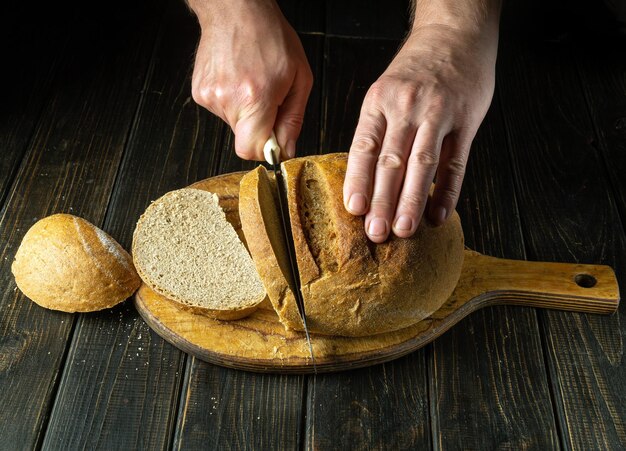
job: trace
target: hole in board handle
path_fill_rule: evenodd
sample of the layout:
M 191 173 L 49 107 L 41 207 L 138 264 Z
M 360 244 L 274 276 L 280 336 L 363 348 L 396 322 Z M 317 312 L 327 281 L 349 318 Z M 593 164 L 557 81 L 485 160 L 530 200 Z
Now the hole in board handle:
M 574 279 L 577 285 L 583 288 L 591 288 L 595 286 L 597 282 L 597 279 L 593 276 L 589 274 L 581 273 L 582 274 L 577 274 Z

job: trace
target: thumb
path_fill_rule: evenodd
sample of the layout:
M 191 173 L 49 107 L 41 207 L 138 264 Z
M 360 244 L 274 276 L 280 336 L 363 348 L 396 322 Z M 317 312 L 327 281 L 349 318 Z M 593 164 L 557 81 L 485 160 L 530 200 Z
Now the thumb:
M 240 117 L 234 128 L 235 138 L 235 152 L 241 159 L 264 161 L 263 149 L 264 145 L 271 134 L 276 119 L 277 111 L 277 106 L 267 106 L 266 108 L 259 107 L 244 116 Z
M 307 65 L 308 71 L 299 70 L 295 75 L 294 82 L 291 89 L 278 109 L 276 121 L 274 128 L 278 143 L 284 151 L 283 158 L 293 158 L 295 155 L 296 142 L 300 134 L 303 123 L 305 109 L 312 86 L 312 75 Z

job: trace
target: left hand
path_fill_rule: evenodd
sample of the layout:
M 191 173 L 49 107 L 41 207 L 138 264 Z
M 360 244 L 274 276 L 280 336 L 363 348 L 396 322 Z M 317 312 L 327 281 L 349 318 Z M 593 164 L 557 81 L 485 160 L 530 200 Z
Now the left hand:
M 344 203 L 347 210 L 354 215 L 365 215 L 365 227 L 368 238 L 377 243 L 385 241 L 391 232 L 400 237 L 408 237 L 414 234 L 425 210 L 431 185 L 436 173 L 437 181 L 428 212 L 429 219 L 436 225 L 441 225 L 455 208 L 460 192 L 471 143 L 490 105 L 494 89 L 497 33 L 481 31 L 469 32 L 439 24 L 416 27 L 388 68 L 370 88 L 363 103 L 358 124 L 350 151 L 344 187 Z

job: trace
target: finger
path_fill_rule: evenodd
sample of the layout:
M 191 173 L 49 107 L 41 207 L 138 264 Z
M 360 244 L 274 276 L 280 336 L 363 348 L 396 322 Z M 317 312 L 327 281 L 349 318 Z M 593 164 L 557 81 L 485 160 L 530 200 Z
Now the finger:
M 393 224 L 393 231 L 397 236 L 405 238 L 414 234 L 425 210 L 429 192 L 439 163 L 442 141 L 444 133 L 438 128 L 428 123 L 422 123 L 417 132 L 407 163 L 407 167 L 403 185 L 400 194 Z
M 369 108 L 364 102 L 348 157 L 346 173 L 343 189 L 344 205 L 347 211 L 354 215 L 363 215 L 368 211 L 373 185 L 374 172 L 386 128 L 386 121 L 383 113 L 374 108 Z
M 287 158 L 293 158 L 295 155 L 296 142 L 301 132 L 306 106 L 313 82 L 313 77 L 310 69 L 307 63 L 306 67 L 296 72 L 292 87 L 282 104 L 279 106 L 276 120 L 274 128 L 278 142 L 281 147 L 285 152 Z
M 367 235 L 373 242 L 380 243 L 387 239 L 391 231 L 391 225 L 405 173 L 406 165 L 416 134 L 416 126 L 407 121 L 390 121 L 386 132 L 380 154 L 376 164 L 374 180 L 374 186 L 370 208 L 365 218 L 365 227 Z
M 235 134 L 235 150 L 237 155 L 242 158 L 248 160 L 256 160 L 260 161 L 264 160 L 263 147 L 270 136 L 277 116 L 277 107 L 267 103 L 261 102 L 256 104 L 253 108 L 237 119 L 233 130 Z
M 443 141 L 440 163 L 437 172 L 437 178 L 433 195 L 428 214 L 429 220 L 436 225 L 441 225 L 448 219 L 451 213 L 456 207 L 464 178 L 467 161 L 471 144 L 473 137 L 458 134 L 453 132 L 447 135 Z

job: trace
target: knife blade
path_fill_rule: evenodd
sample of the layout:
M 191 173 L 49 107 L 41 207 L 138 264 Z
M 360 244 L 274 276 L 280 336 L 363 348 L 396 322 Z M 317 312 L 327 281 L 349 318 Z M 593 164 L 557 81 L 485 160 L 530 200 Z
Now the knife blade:
M 293 278 L 293 292 L 298 310 L 303 326 L 315 374 L 316 372 L 316 364 L 306 317 L 304 302 L 300 288 L 300 279 L 296 259 L 295 250 L 293 246 L 293 238 L 290 225 L 286 195 L 283 190 L 286 186 L 284 180 L 280 163 L 280 148 L 277 141 L 273 130 L 271 135 L 264 147 L 264 157 L 269 164 L 275 176 L 280 216 L 291 271 Z

